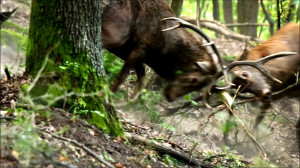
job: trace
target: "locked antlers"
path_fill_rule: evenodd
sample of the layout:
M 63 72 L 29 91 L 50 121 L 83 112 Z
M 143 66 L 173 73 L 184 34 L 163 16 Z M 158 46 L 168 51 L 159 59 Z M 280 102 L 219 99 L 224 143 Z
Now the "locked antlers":
M 188 28 L 196 32 L 202 36 L 208 43 L 204 45 L 210 45 L 217 56 L 219 64 L 220 64 L 221 70 L 211 77 L 211 80 L 209 84 L 204 90 L 203 97 L 203 101 L 206 107 L 207 107 L 211 108 L 208 103 L 208 98 L 211 93 L 211 90 L 217 80 L 218 79 L 223 76 L 225 81 L 226 85 L 222 87 L 217 87 L 217 89 L 224 89 L 229 88 L 234 85 L 233 83 L 229 81 L 228 76 L 228 71 L 237 66 L 245 65 L 254 67 L 267 77 L 276 82 L 281 83 L 283 83 L 282 82 L 270 74 L 263 66 L 265 63 L 272 59 L 285 56 L 294 55 L 298 53 L 294 52 L 281 52 L 273 54 L 270 55 L 265 57 L 258 60 L 253 61 L 247 60 L 249 61 L 236 61 L 228 65 L 229 66 L 224 65 L 223 59 L 221 57 L 215 45 L 214 44 L 207 36 L 203 31 L 194 25 L 187 22 L 179 18 L 173 17 L 169 17 L 161 20 L 162 21 L 170 20 L 172 21 L 176 21 L 178 24 L 172 27 L 161 30 L 164 31 L 168 31 L 182 27 Z

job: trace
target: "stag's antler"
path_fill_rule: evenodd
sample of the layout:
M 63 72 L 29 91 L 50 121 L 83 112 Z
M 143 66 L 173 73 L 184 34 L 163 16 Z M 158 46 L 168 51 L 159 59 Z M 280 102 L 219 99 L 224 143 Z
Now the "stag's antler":
M 272 59 L 285 56 L 293 55 L 298 54 L 295 52 L 281 52 L 273 54 L 272 54 L 258 60 L 250 61 L 251 60 L 245 61 L 237 61 L 230 64 L 221 72 L 216 73 L 212 78 L 210 84 L 204 89 L 203 96 L 203 101 L 205 106 L 209 108 L 211 108 L 208 103 L 208 98 L 211 93 L 211 90 L 214 85 L 215 81 L 222 76 L 223 73 L 228 73 L 228 71 L 237 66 L 245 65 L 254 67 L 267 77 L 276 82 L 281 83 L 283 83 L 282 82 L 270 74 L 263 66 L 265 63 Z M 225 89 L 230 87 L 231 86 L 227 84 L 226 86 L 222 87 L 217 87 L 217 89 Z
M 218 60 L 219 63 L 222 69 L 221 71 L 224 77 L 225 81 L 228 85 L 235 85 L 228 80 L 228 76 L 226 72 L 225 71 L 227 68 L 223 62 L 223 60 L 220 55 L 215 45 L 208 37 L 203 31 L 196 26 L 179 18 L 175 17 L 169 17 L 161 19 L 161 21 L 170 20 L 179 22 L 177 23 L 179 24 L 172 27 L 161 30 L 163 31 L 167 31 L 182 27 L 189 28 L 194 31 L 201 35 L 208 43 L 203 45 L 205 46 L 210 45 L 215 53 L 216 53 Z

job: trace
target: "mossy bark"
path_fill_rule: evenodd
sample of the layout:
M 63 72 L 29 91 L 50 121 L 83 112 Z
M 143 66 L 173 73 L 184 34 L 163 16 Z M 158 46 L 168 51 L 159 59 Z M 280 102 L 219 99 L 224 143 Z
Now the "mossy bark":
M 62 99 L 53 105 L 60 106 L 64 105 L 71 110 L 75 108 L 87 111 L 86 115 L 90 121 L 110 134 L 118 136 L 122 135 L 123 131 L 114 109 L 109 105 L 109 97 L 107 89 L 101 51 L 101 1 L 87 0 L 83 1 L 71 0 L 32 0 L 31 16 L 26 57 L 26 72 L 34 77 L 38 76 L 39 80 L 30 92 L 33 97 L 47 95 L 45 99 L 39 99 L 39 103 L 48 104 L 59 96 L 68 95 L 67 99 Z M 48 59 L 40 76 L 39 73 L 45 62 L 46 58 Z M 78 93 L 83 94 L 80 97 Z

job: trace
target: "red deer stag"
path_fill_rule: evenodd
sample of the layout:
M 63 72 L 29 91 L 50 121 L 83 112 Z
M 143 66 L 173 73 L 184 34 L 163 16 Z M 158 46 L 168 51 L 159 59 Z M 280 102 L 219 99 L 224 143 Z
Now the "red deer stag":
M 119 75 L 111 87 L 111 91 L 116 91 L 119 86 L 125 79 L 130 69 L 134 68 L 138 78 L 138 84 L 145 75 L 144 63 L 149 66 L 160 76 L 166 80 L 168 84 L 165 89 L 165 95 L 167 100 L 171 101 L 178 97 L 193 91 L 198 90 L 205 86 L 210 76 L 216 73 L 216 67 L 210 53 L 206 49 L 201 42 L 199 38 L 195 37 L 192 33 L 184 29 L 177 29 L 173 31 L 161 31 L 163 28 L 175 26 L 175 22 L 169 21 L 160 22 L 162 18 L 175 16 L 168 5 L 161 0 L 110 0 L 103 9 L 102 20 L 102 35 L 103 47 L 125 61 L 125 63 Z M 214 52 L 217 52 L 214 46 Z
M 256 60 L 264 58 L 269 55 L 280 52 L 296 52 L 297 54 L 291 56 L 278 58 L 269 61 L 264 64 L 264 68 L 273 76 L 281 81 L 281 83 L 272 81 L 268 79 L 256 70 L 251 67 L 247 66 L 241 66 L 233 68 L 231 72 L 236 76 L 236 77 L 233 83 L 237 86 L 241 85 L 241 89 L 245 92 L 250 92 L 254 94 L 263 104 L 262 110 L 260 115 L 256 118 L 255 128 L 262 120 L 266 111 L 270 106 L 272 93 L 283 89 L 291 85 L 296 83 L 297 78 L 296 74 L 299 73 L 300 67 L 299 44 L 299 25 L 295 23 L 289 23 L 283 27 L 275 34 L 268 40 L 248 52 L 246 52 L 241 56 L 239 60 Z

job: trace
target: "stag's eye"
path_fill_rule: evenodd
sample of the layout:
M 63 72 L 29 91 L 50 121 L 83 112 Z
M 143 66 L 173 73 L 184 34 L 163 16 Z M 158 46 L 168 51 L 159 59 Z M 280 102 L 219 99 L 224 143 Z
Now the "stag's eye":
M 242 74 L 241 74 L 243 78 L 249 78 L 249 74 L 246 72 L 242 72 Z

